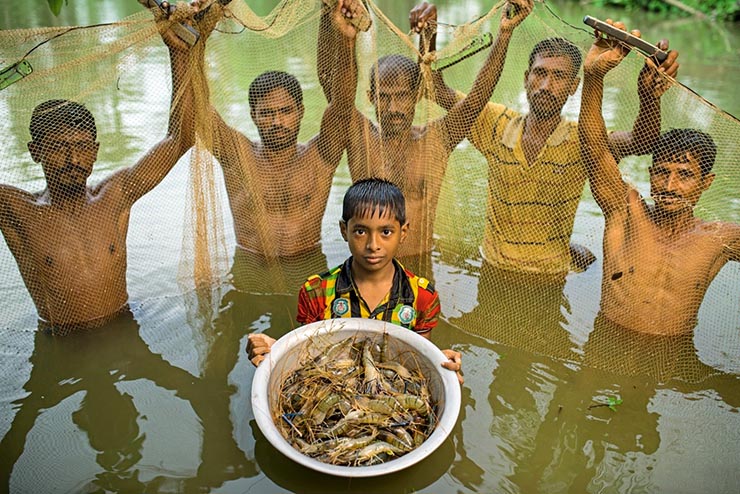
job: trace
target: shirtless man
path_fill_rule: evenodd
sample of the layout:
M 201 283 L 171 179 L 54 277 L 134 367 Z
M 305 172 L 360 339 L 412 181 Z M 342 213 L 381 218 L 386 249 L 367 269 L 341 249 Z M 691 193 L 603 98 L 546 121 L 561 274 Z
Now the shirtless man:
M 0 185 L 0 229 L 17 263 L 24 282 L 35 304 L 42 327 L 61 333 L 80 327 L 95 327 L 104 323 L 126 308 L 128 298 L 126 282 L 127 250 L 126 240 L 131 208 L 136 201 L 159 184 L 179 159 L 193 144 L 193 116 L 189 114 L 193 94 L 189 84 L 189 46 L 168 30 L 161 34 L 169 50 L 172 78 L 172 101 L 167 135 L 133 166 L 117 171 L 95 186 L 86 184 L 97 157 L 99 146 L 93 115 L 82 105 L 68 100 L 49 100 L 37 105 L 32 114 L 30 124 L 31 140 L 28 147 L 32 159 L 41 165 L 48 186 L 42 192 L 31 193 L 8 185 Z
M 369 177 L 385 178 L 398 184 L 406 199 L 406 209 L 411 233 L 400 247 L 398 254 L 399 259 L 428 254 L 432 248 L 432 233 L 442 182 L 451 152 L 464 139 L 481 110 L 491 96 L 502 69 L 512 32 L 532 11 L 532 0 L 510 0 L 510 4 L 517 5 L 516 14 L 511 17 L 502 14 L 498 36 L 479 73 L 468 96 L 450 108 L 446 115 L 423 126 L 413 125 L 420 80 L 420 69 L 417 63 L 402 55 L 382 56 L 372 68 L 368 96 L 375 108 L 377 124 L 368 119 L 356 108 L 353 112 L 347 139 L 348 164 L 353 181 Z M 325 26 L 323 15 L 318 47 L 318 62 L 319 78 L 326 95 L 336 86 L 336 79 L 332 74 L 330 56 L 332 39 L 336 39 Z M 420 32 L 426 28 L 426 19 L 415 18 L 413 9 L 410 18 L 413 31 Z M 429 276 L 430 266 L 406 266 Z
M 621 327 L 650 334 L 671 335 L 690 333 L 697 323 L 697 313 L 708 286 L 724 264 L 729 261 L 740 261 L 740 225 L 723 222 L 706 222 L 694 216 L 693 209 L 702 194 L 712 183 L 714 175 L 711 171 L 716 154 L 715 144 L 709 135 L 694 129 L 675 129 L 664 133 L 654 146 L 650 176 L 650 190 L 655 205 L 648 205 L 636 190 L 622 179 L 616 160 L 608 148 L 602 111 L 603 80 L 606 73 L 617 65 L 627 54 L 624 48 L 611 40 L 599 38 L 592 46 L 585 61 L 582 103 L 578 132 L 592 192 L 605 217 L 605 228 L 603 244 L 604 258 L 602 278 L 601 317 Z M 663 63 L 660 70 L 671 76 L 675 73 Z M 657 89 L 664 92 L 669 84 L 664 84 Z M 622 23 L 613 23 L 617 28 L 626 29 Z
M 294 257 L 316 248 L 320 242 L 321 224 L 327 203 L 333 176 L 343 153 L 342 136 L 346 131 L 346 122 L 353 104 L 354 71 L 345 69 L 354 50 L 356 29 L 344 19 L 343 9 L 349 16 L 356 8 L 356 0 L 340 0 L 333 10 L 332 21 L 342 35 L 339 60 L 345 79 L 335 86 L 331 102 L 324 112 L 319 133 L 304 144 L 297 141 L 304 110 L 301 87 L 295 76 L 282 72 L 265 72 L 251 83 L 249 91 L 250 115 L 260 135 L 260 141 L 253 142 L 242 133 L 226 124 L 217 112 L 213 110 L 214 138 L 214 154 L 221 164 L 234 223 L 237 244 L 243 249 L 269 257 Z

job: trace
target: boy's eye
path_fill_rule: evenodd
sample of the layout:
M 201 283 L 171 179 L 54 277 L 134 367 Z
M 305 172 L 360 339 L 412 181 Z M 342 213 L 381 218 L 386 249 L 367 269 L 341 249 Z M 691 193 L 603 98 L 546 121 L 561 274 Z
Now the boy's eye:
M 388 236 L 389 236 L 393 234 L 393 230 L 389 229 L 384 229 L 383 231 L 383 235 Z

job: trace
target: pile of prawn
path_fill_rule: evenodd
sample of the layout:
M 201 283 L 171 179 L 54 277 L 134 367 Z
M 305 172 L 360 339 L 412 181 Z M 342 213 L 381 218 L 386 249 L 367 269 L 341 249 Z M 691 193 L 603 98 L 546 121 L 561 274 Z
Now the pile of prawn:
M 350 337 L 335 343 L 314 358 L 306 358 L 283 382 L 273 419 L 285 439 L 303 454 L 329 464 L 349 466 L 362 466 L 380 463 L 408 453 L 420 445 L 433 432 L 436 422 L 436 406 L 429 392 L 427 379 L 423 376 L 412 351 L 388 359 L 388 336 L 384 334 L 379 346 L 369 337 Z

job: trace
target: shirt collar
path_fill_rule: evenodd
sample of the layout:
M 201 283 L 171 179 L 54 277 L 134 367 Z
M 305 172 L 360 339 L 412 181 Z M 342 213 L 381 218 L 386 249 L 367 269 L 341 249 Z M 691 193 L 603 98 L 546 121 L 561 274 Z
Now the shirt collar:
M 402 265 L 394 258 L 392 261 L 395 268 L 394 276 L 389 298 L 389 302 L 397 301 L 397 303 L 413 306 L 414 300 L 414 293 L 408 278 Z M 352 256 L 350 256 L 344 263 L 337 279 L 335 287 L 335 291 L 338 296 L 346 294 L 353 290 L 354 285 L 351 272 Z
M 518 115 L 508 123 L 504 129 L 501 140 L 502 144 L 508 148 L 513 150 L 522 136 L 526 119 L 526 115 Z M 570 133 L 570 129 L 567 121 L 561 118 L 559 124 L 548 138 L 546 142 L 546 146 L 553 147 L 561 145 L 568 137 Z

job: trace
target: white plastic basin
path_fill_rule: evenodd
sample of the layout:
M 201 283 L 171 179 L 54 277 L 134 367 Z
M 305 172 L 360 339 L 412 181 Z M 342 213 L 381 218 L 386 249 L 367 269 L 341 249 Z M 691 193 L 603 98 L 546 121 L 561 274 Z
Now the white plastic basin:
M 323 473 L 344 477 L 368 477 L 382 475 L 401 470 L 417 463 L 429 455 L 442 444 L 451 432 L 457 420 L 461 402 L 460 386 L 455 373 L 442 367 L 442 363 L 447 360 L 443 353 L 432 342 L 410 330 L 383 321 L 357 318 L 346 318 L 316 322 L 295 329 L 278 340 L 256 371 L 253 379 L 251 397 L 253 411 L 258 427 L 273 446 L 290 459 L 304 466 Z M 306 356 L 307 349 L 313 349 L 312 357 L 318 354 L 317 346 L 324 348 L 333 343 L 356 335 L 362 337 L 364 332 L 371 336 L 387 333 L 390 338 L 388 347 L 392 358 L 394 351 L 415 351 L 418 357 L 419 367 L 428 381 L 430 393 L 437 404 L 438 421 L 435 430 L 419 447 L 404 455 L 380 464 L 368 466 L 345 466 L 328 464 L 304 455 L 292 446 L 281 434 L 273 421 L 271 410 L 276 407 L 282 382 L 300 363 Z

